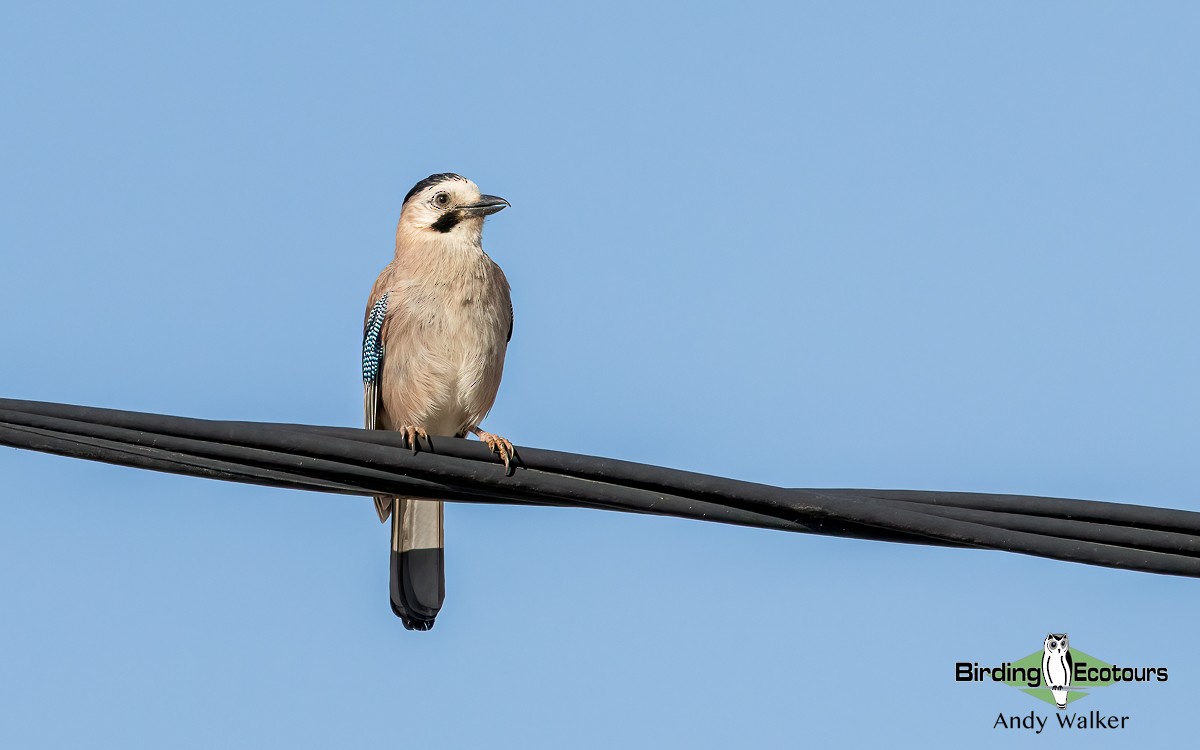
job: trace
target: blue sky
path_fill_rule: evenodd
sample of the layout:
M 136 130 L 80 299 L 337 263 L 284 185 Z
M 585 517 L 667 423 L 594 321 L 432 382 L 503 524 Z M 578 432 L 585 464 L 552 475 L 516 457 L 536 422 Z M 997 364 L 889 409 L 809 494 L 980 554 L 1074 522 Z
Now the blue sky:
M 1041 494 L 1200 509 L 1193 468 L 1200 432 L 1197 282 L 1200 190 L 1199 12 L 1193 4 L 1020 3 L 591 4 L 7 4 L 0 9 L 0 352 L 0 395 L 205 417 L 358 425 L 362 417 L 358 356 L 363 305 L 375 275 L 388 260 L 401 197 L 427 173 L 456 170 L 514 205 L 488 222 L 484 244 L 511 279 L 517 319 L 504 384 L 486 427 L 524 445 L 603 455 L 791 486 L 912 488 Z M 1166 685 L 1112 687 L 1078 705 L 1132 717 L 1125 731 L 1058 733 L 1055 742 L 1101 746 L 1189 737 L 1200 654 L 1197 583 L 1003 554 L 869 543 L 581 510 L 452 505 L 447 511 L 448 601 L 432 633 L 406 633 L 387 607 L 387 535 L 367 500 L 214 483 L 0 449 L 0 744 L 12 747 L 313 747 L 417 744 L 428 747 L 792 746 L 837 741 L 1010 746 L 994 718 L 1045 706 L 1008 687 L 953 683 L 953 662 L 1015 660 L 1039 648 L 1046 632 L 1069 632 L 1073 645 L 1111 663 L 1170 667 Z

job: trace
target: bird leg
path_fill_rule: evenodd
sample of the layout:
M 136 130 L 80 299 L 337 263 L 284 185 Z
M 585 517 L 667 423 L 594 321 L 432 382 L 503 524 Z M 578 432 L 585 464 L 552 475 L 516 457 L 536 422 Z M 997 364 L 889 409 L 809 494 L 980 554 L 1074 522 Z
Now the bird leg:
M 503 460 L 506 472 L 506 476 L 510 476 L 512 472 L 511 460 L 515 455 L 515 450 L 512 443 L 507 439 L 487 432 L 477 427 L 469 430 L 483 442 L 487 444 L 492 451 L 498 453 Z
M 411 425 L 406 425 L 399 428 L 399 432 L 403 435 L 405 441 L 411 448 L 413 455 L 417 453 L 420 445 L 419 438 L 423 438 L 428 440 L 428 435 L 425 429 Z

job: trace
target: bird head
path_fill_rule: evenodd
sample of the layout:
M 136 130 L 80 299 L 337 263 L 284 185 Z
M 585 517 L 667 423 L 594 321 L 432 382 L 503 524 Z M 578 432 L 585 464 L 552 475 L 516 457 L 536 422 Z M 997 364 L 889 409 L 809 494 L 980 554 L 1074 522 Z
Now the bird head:
M 441 236 L 464 233 L 477 239 L 481 235 L 484 218 L 509 206 L 509 201 L 495 196 L 482 194 L 474 182 L 453 173 L 442 173 L 432 175 L 420 181 L 409 191 L 404 200 L 399 225 L 399 233 L 414 236 L 428 235 Z

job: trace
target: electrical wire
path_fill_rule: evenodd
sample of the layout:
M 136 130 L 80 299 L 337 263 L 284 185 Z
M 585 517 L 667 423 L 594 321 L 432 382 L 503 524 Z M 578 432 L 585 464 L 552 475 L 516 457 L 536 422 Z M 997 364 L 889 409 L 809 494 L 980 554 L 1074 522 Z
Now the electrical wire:
M 589 508 L 678 517 L 787 531 L 883 541 L 999 550 L 1081 563 L 1162 574 L 1200 577 L 1200 513 L 1126 504 L 1030 496 L 902 490 L 784 488 L 617 460 L 519 446 L 511 476 L 484 444 L 455 438 L 433 437 L 414 452 L 405 446 L 399 433 L 323 426 L 209 420 L 0 398 L 0 445 L 159 471 L 237 482 L 348 495 L 387 494 L 467 502 Z

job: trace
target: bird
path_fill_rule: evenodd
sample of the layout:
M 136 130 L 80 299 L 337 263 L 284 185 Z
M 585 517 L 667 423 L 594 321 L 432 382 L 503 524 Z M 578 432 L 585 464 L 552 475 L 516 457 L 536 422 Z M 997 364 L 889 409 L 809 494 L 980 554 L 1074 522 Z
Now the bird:
M 365 428 L 400 431 L 404 444 L 415 453 L 430 436 L 464 437 L 472 433 L 498 454 L 508 473 L 516 454 L 510 441 L 480 428 L 496 398 L 514 322 L 510 286 L 501 268 L 482 249 L 484 218 L 512 205 L 504 198 L 482 194 L 475 183 L 455 173 L 437 173 L 417 182 L 404 198 L 397 228 L 394 258 L 377 277 L 368 300 L 364 323 L 363 360 Z M 408 630 L 430 630 L 444 601 L 444 508 L 442 500 L 375 496 L 375 505 L 381 523 L 391 518 L 390 592 L 392 609 Z

